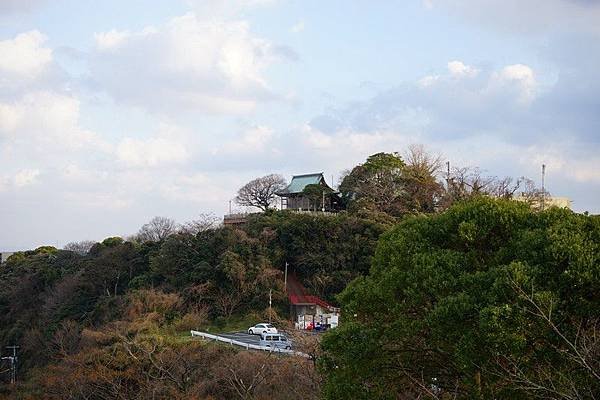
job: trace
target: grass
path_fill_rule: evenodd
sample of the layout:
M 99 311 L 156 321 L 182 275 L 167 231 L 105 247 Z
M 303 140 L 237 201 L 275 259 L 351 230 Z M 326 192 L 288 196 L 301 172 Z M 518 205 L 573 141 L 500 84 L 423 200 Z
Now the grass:
M 204 331 L 208 333 L 225 333 L 239 331 L 247 331 L 248 328 L 260 322 L 263 322 L 259 314 L 252 313 L 244 315 L 236 315 L 229 318 L 218 318 L 211 322 L 206 326 L 204 327 Z

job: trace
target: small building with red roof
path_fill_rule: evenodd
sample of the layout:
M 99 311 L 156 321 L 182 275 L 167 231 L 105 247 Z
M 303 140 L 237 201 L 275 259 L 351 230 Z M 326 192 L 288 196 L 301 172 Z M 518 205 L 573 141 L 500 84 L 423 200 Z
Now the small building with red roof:
M 286 289 L 290 305 L 291 316 L 297 328 L 302 329 L 311 329 L 318 326 L 332 328 L 338 326 L 340 309 L 331 305 L 326 301 L 316 296 L 308 294 L 307 290 L 300 282 L 294 274 L 289 274 L 287 281 Z

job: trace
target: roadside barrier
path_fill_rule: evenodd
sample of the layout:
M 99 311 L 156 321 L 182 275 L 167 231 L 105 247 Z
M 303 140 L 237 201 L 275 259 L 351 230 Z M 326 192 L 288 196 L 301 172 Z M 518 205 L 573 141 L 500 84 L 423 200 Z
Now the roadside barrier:
M 302 352 L 291 350 L 257 345 L 251 344 L 220 336 L 198 331 L 191 330 L 191 337 L 201 337 L 208 340 L 212 340 L 221 342 L 242 347 L 248 350 L 252 349 L 255 350 L 266 351 L 272 353 L 281 353 L 289 355 L 302 356 L 300 357 L 311 358 L 308 354 Z

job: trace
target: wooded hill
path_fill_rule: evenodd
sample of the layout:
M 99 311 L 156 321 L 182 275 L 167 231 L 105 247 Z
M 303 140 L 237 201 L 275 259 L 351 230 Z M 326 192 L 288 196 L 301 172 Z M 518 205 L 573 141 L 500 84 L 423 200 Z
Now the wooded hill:
M 519 180 L 482 179 L 480 174 L 455 173 L 444 180 L 436 179 L 435 159 L 422 155 L 404 160 L 397 155 L 381 153 L 350 171 L 339 187 L 348 210 L 331 217 L 270 210 L 251 216 L 243 228 L 220 227 L 204 220 L 177 227 L 167 219 L 156 218 L 129 239 L 108 238 L 99 243 L 76 243 L 63 250 L 47 247 L 14 254 L 0 269 L 0 345 L 21 345 L 17 385 L 1 384 L 2 395 L 12 398 L 87 399 L 169 398 L 174 399 L 299 399 L 316 398 L 347 399 L 490 398 L 596 398 L 600 396 L 600 218 L 558 209 L 538 210 L 537 205 L 509 200 Z M 324 335 L 321 343 L 311 343 L 313 360 L 271 356 L 192 341 L 188 329 L 223 330 L 238 329 L 267 318 L 268 292 L 273 288 L 275 319 L 284 327 L 289 309 L 283 290 L 283 268 L 286 261 L 308 289 L 342 308 L 342 325 Z

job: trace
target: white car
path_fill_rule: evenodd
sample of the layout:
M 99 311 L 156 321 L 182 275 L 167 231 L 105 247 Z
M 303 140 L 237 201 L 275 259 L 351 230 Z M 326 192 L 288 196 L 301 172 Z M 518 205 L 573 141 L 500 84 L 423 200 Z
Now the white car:
M 248 329 L 248 334 L 254 335 L 255 334 L 260 335 L 264 333 L 278 333 L 277 329 L 272 325 L 268 323 L 260 323 Z

